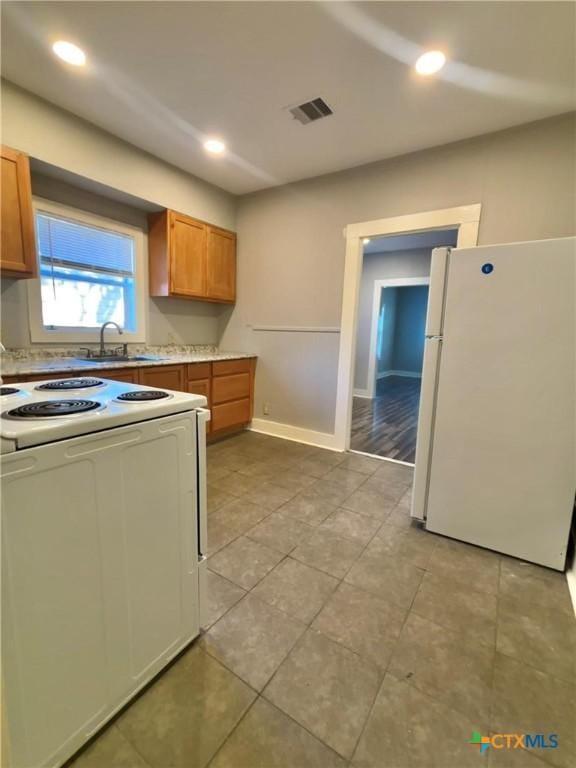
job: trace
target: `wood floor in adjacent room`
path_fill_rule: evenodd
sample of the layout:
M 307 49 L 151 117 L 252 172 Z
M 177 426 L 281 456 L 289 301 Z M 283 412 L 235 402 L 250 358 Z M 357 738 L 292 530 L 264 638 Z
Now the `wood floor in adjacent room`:
M 377 395 L 374 399 L 354 398 L 351 434 L 351 449 L 385 457 L 414 463 L 415 459 L 416 438 L 421 379 L 397 376 L 391 376 L 379 380 L 377 386 Z

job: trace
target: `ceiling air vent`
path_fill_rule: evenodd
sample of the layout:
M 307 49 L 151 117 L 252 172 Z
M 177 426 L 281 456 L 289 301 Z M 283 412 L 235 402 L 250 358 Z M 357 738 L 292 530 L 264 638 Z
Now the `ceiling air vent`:
M 288 109 L 294 118 L 304 125 L 309 123 L 332 115 L 333 111 L 321 97 Z

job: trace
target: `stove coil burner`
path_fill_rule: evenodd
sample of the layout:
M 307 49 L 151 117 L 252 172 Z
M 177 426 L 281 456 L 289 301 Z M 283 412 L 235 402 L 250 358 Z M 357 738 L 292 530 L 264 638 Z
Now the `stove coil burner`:
M 55 380 L 42 384 L 37 387 L 38 390 L 52 390 L 54 391 L 82 389 L 103 386 L 104 382 L 95 378 L 82 377 L 84 378 L 74 378 Z
M 140 402 L 153 401 L 168 398 L 172 395 L 168 393 L 160 390 L 138 390 L 119 394 L 116 400 L 124 402 Z
M 100 407 L 101 403 L 91 400 L 72 399 L 74 400 L 63 400 L 43 401 L 34 403 L 26 404 L 14 409 L 10 410 L 6 415 L 12 418 L 46 418 L 67 416 L 80 414 L 92 411 Z
M 21 391 L 17 388 L 11 387 L 0 387 L 0 396 L 5 396 L 17 394 Z

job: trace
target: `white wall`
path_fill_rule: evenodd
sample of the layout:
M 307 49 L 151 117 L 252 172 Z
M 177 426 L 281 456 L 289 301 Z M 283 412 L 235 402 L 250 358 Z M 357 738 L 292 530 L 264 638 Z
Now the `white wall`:
M 338 353 L 336 334 L 253 333 L 250 324 L 301 326 L 339 326 L 340 320 L 345 244 L 342 228 L 351 223 L 482 202 L 479 242 L 483 244 L 566 236 L 576 234 L 574 115 L 567 115 L 330 175 L 256 193 L 240 198 L 238 214 L 239 253 L 238 302 L 233 312 L 224 316 L 222 346 L 266 353 L 256 372 L 255 416 L 332 434 L 334 426 Z M 283 381 L 282 402 L 276 402 L 275 387 Z M 263 403 L 273 403 L 268 417 L 262 416 Z

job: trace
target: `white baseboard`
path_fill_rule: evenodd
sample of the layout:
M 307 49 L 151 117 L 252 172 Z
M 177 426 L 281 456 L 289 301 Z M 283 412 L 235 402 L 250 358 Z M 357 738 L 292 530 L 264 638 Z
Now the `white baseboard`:
M 362 389 L 358 388 L 353 390 L 353 396 L 356 397 L 363 398 L 372 399 L 372 397 L 367 389 Z
M 400 370 L 388 370 L 377 374 L 377 379 L 385 378 L 391 376 L 397 376 L 413 378 L 421 378 L 422 374 L 421 372 L 406 371 Z
M 321 432 L 298 427 L 292 425 L 280 423 L 258 418 L 253 418 L 249 429 L 256 432 L 314 446 L 336 451 L 341 452 L 336 443 L 336 438 L 334 434 Z

